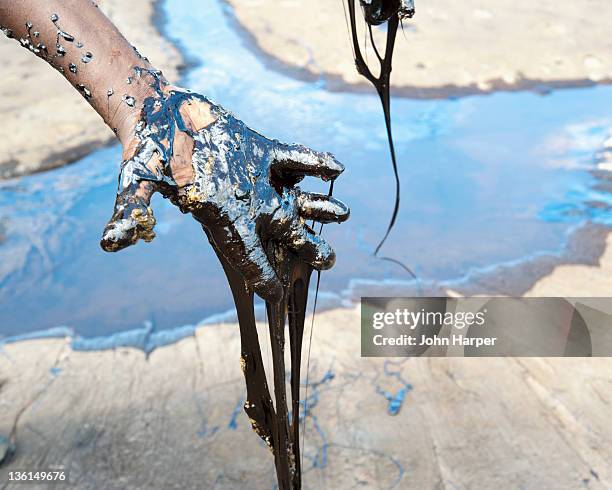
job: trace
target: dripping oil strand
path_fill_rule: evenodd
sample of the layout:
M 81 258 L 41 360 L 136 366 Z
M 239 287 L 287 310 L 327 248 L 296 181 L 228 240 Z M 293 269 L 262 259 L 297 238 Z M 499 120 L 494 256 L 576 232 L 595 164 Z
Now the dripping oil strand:
M 306 423 L 308 411 L 308 395 L 309 381 L 310 365 L 312 341 L 319 291 L 320 287 L 321 271 L 317 271 L 317 276 L 311 321 L 307 354 L 306 372 L 305 393 L 303 405 L 303 415 L 304 423 L 303 421 L 301 448 L 302 449 L 300 466 L 303 467 L 303 463 L 305 444 Z M 331 181 L 327 197 L 333 197 L 334 181 Z M 318 235 L 322 235 L 323 225 L 321 222 Z M 314 229 L 314 219 L 312 228 Z
M 367 23 L 367 27 L 373 48 L 380 65 L 380 72 L 378 78 L 373 74 L 363 57 L 358 38 L 355 2 L 359 0 L 347 0 L 350 22 L 351 44 L 358 73 L 365 77 L 374 87 L 379 96 L 384 114 L 385 124 L 395 183 L 395 200 L 392 214 L 385 233 L 375 249 L 374 256 L 386 261 L 399 265 L 416 280 L 416 276 L 413 271 L 399 260 L 387 257 L 382 257 L 378 255 L 381 249 L 388 238 L 396 223 L 400 208 L 401 192 L 401 185 L 392 131 L 391 114 L 390 79 L 392 68 L 392 61 L 398 29 L 400 22 L 400 14 L 396 12 L 388 19 L 387 32 L 387 37 L 384 56 L 381 55 L 374 42 L 371 24 Z
M 308 348 L 307 353 L 306 374 L 305 393 L 303 405 L 303 416 L 304 422 L 303 421 L 301 448 L 302 450 L 301 459 L 301 465 L 303 468 L 303 461 L 305 449 L 305 438 L 308 409 L 308 396 L 310 364 L 312 342 L 315 319 L 321 276 L 321 272 L 317 270 L 317 277 L 311 322 L 310 328 Z
M 221 262 L 231 288 L 237 310 L 241 344 L 241 364 L 247 387 L 247 397 L 244 408 L 256 433 L 263 439 L 273 452 L 279 490 L 299 490 L 301 486 L 301 469 L 304 457 L 300 454 L 299 420 L 300 408 L 300 372 L 304 327 L 309 285 L 312 268 L 283 247 L 271 242 L 266 246 L 268 256 L 284 286 L 285 292 L 282 303 L 276 304 L 266 303 L 266 314 L 272 351 L 272 364 L 275 404 L 268 388 L 254 314 L 253 292 L 246 286 L 240 274 L 234 270 L 216 245 L 213 236 L 203 227 Z M 292 420 L 289 426 L 289 414 L 285 387 L 284 334 L 285 321 L 288 319 L 291 360 L 291 408 Z M 309 364 L 312 335 L 320 280 L 318 276 L 308 352 L 308 370 Z M 333 184 L 330 184 L 329 197 L 333 191 Z
M 300 374 L 302 351 L 302 345 L 309 286 L 312 267 L 284 248 L 280 246 L 271 257 L 285 287 L 285 292 L 282 310 L 274 309 L 267 310 L 270 318 L 275 326 L 274 342 L 282 341 L 284 334 L 285 316 L 288 321 L 291 367 L 291 420 L 289 420 L 287 410 L 287 400 L 284 391 L 285 368 L 282 359 L 282 350 L 279 351 L 276 360 L 273 343 L 273 370 L 279 381 L 275 380 L 275 393 L 280 386 L 277 398 L 277 421 L 279 433 L 282 437 L 280 446 L 279 463 L 281 467 L 288 464 L 289 476 L 289 488 L 296 490 L 301 488 L 301 464 L 299 438 L 300 425 L 299 421 L 300 407 Z M 286 439 L 283 437 L 286 430 Z
M 380 96 L 383 108 L 391 158 L 394 176 L 395 186 L 395 202 L 391 218 L 386 231 L 383 237 L 375 249 L 374 256 L 391 263 L 398 265 L 408 273 L 413 279 L 417 279 L 416 274 L 407 265 L 396 259 L 389 257 L 377 255 L 390 234 L 395 225 L 399 213 L 401 192 L 400 185 L 400 179 L 395 150 L 392 132 L 390 110 L 390 87 L 387 83 L 385 90 Z
M 247 287 L 241 274 L 233 268 L 215 244 L 214 238 L 204 229 L 222 265 L 229 283 L 237 310 L 241 347 L 241 365 L 246 382 L 247 396 L 244 409 L 251 421 L 252 428 L 260 436 L 273 452 L 279 489 L 287 490 L 291 488 L 291 474 L 288 458 L 287 407 L 280 394 L 283 388 L 275 383 L 275 393 L 277 400 L 277 406 L 274 405 L 267 382 L 255 320 L 253 292 Z M 279 381 L 279 376 L 282 371 L 282 383 L 284 386 L 284 368 L 278 363 L 282 363 L 282 339 L 276 339 L 277 329 L 270 333 L 273 355 L 275 381 Z M 278 308 L 269 309 L 271 305 L 267 303 L 269 327 L 277 326 L 279 321 L 284 319 Z
M 387 41 L 384 56 L 381 56 L 376 48 L 371 31 L 371 26 L 368 27 L 376 55 L 380 63 L 380 73 L 378 78 L 373 75 L 362 55 L 358 40 L 355 7 L 354 0 L 348 0 L 354 53 L 358 72 L 370 81 L 375 88 L 379 96 L 383 110 L 393 169 L 395 184 L 395 201 L 392 215 L 384 235 L 374 251 L 376 257 L 396 223 L 400 205 L 401 187 L 392 132 L 390 98 L 390 76 L 392 69 L 392 60 L 397 32 L 399 25 L 399 15 L 394 15 L 389 19 L 387 29 Z
M 377 256 L 379 252 L 389 235 L 395 225 L 399 211 L 401 191 L 400 186 L 400 180 L 391 126 L 390 103 L 390 90 L 388 80 L 387 83 L 377 87 L 381 101 L 383 109 L 387 134 L 393 169 L 395 184 L 395 202 L 391 218 L 386 231 L 383 237 L 375 249 L 374 255 Z M 387 81 L 390 73 L 385 73 L 381 72 L 381 77 L 386 76 Z

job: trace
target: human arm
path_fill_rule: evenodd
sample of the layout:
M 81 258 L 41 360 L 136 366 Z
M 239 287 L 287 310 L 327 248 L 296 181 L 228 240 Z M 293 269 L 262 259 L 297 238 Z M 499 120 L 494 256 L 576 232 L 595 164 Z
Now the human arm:
M 299 145 L 282 145 L 251 130 L 236 118 L 205 98 L 174 86 L 129 44 L 107 18 L 89 0 L 67 0 L 59 1 L 23 0 L 19 2 L 0 1 L 0 25 L 22 45 L 58 69 L 115 131 L 123 146 L 123 154 L 118 195 L 113 216 L 104 233 L 102 245 L 105 250 L 114 251 L 134 243 L 139 239 L 152 240 L 155 220 L 149 204 L 151 195 L 158 191 L 169 198 L 185 212 L 191 212 L 205 227 L 214 244 L 243 275 L 248 284 L 263 297 L 276 297 L 279 285 L 262 248 L 267 241 L 274 240 L 286 245 L 318 269 L 333 265 L 333 250 L 304 224 L 307 217 L 327 221 L 339 221 L 348 217 L 348 209 L 333 199 L 301 192 L 295 184 L 306 174 L 317 175 L 327 180 L 334 179 L 343 169 L 329 154 L 316 153 Z

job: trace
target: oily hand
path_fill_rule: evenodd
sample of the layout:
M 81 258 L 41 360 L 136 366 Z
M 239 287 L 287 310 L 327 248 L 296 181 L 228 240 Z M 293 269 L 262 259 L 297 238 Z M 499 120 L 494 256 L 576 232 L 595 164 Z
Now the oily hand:
M 126 145 L 114 213 L 104 232 L 101 244 L 106 251 L 117 251 L 141 239 L 153 240 L 155 220 L 149 204 L 152 193 L 158 191 L 173 201 L 185 213 L 190 212 L 203 226 L 214 249 L 242 274 L 248 287 L 267 300 L 279 301 L 283 293 L 282 286 L 264 251 L 265 244 L 272 240 L 287 247 L 316 269 L 327 269 L 334 265 L 335 255 L 331 247 L 306 224 L 306 219 L 324 223 L 345 221 L 349 215 L 348 207 L 330 196 L 302 191 L 296 184 L 307 175 L 333 181 L 343 170 L 343 166 L 329 153 L 319 153 L 299 145 L 287 145 L 268 139 L 252 130 L 231 114 L 202 96 L 171 87 L 159 85 L 156 96 L 147 99 L 130 144 Z

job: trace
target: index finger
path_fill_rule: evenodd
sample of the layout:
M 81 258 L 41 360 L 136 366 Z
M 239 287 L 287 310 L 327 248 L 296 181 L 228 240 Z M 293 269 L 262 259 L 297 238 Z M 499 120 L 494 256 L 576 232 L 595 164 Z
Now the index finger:
M 272 150 L 271 157 L 272 157 L 271 168 L 275 172 L 282 178 L 285 176 L 297 177 L 295 176 L 314 176 L 319 177 L 326 181 L 333 180 L 337 177 L 344 171 L 344 167 L 331 153 L 323 152 L 318 152 L 301 145 L 287 145 L 276 142 Z

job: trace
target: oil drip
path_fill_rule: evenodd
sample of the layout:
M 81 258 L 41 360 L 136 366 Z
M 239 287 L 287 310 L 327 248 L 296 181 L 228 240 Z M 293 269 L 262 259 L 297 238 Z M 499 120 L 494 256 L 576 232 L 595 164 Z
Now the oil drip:
M 300 437 L 300 386 L 302 347 L 309 286 L 313 268 L 287 249 L 274 241 L 269 241 L 266 246 L 267 256 L 283 286 L 283 296 L 279 303 L 266 302 L 266 307 L 272 356 L 275 404 L 272 398 L 267 382 L 260 344 L 258 337 L 254 313 L 254 295 L 241 274 L 231 266 L 207 228 L 203 228 L 222 265 L 230 286 L 236 307 L 241 337 L 241 367 L 245 378 L 247 393 L 244 409 L 254 430 L 270 448 L 274 456 L 278 484 L 280 490 L 301 489 L 301 469 L 302 465 Z M 290 350 L 290 381 L 291 411 L 287 402 L 285 356 L 285 329 L 288 325 Z M 319 271 L 315 295 L 315 302 L 318 294 L 320 275 Z M 333 196 L 333 182 L 328 195 Z
M 243 406 L 253 429 L 271 449 L 274 457 L 279 490 L 301 489 L 301 467 L 299 429 L 300 395 L 300 372 L 303 332 L 311 273 L 313 269 L 291 252 L 271 241 L 267 246 L 268 257 L 283 284 L 283 299 L 278 303 L 266 302 L 272 355 L 275 404 L 273 404 L 266 377 L 254 315 L 253 293 L 247 286 L 242 275 L 229 265 L 222 252 L 217 254 L 226 274 L 234 299 L 238 316 L 241 340 L 241 365 L 246 382 L 247 399 Z M 291 414 L 290 420 L 285 385 L 285 364 L 284 357 L 286 324 L 289 331 L 291 370 L 290 380 Z M 205 229 L 214 249 L 219 250 L 211 236 Z
M 384 114 L 387 135 L 395 182 L 395 202 L 391 218 L 384 235 L 376 247 L 374 254 L 376 257 L 393 229 L 399 212 L 401 191 L 399 173 L 393 139 L 391 119 L 390 77 L 392 69 L 392 61 L 397 33 L 401 20 L 414 16 L 414 6 L 412 0 L 359 0 L 365 19 L 369 36 L 376 56 L 380 65 L 380 72 L 377 78 L 372 72 L 362 53 L 358 37 L 356 14 L 356 0 L 347 0 L 350 20 L 351 39 L 356 66 L 358 73 L 365 77 L 375 88 L 380 98 Z M 376 47 L 371 27 L 387 22 L 387 36 L 384 56 L 381 56 L 379 51 Z M 415 274 L 406 266 L 396 259 L 385 257 L 378 257 L 383 260 L 398 264 L 416 279 Z
M 309 380 L 310 370 L 310 363 L 312 342 L 315 320 L 321 277 L 321 271 L 317 271 L 317 277 L 312 315 L 310 329 L 307 354 L 306 373 L 306 380 L 304 402 L 303 401 L 304 409 L 304 424 L 302 438 L 302 448 L 305 448 L 306 419 L 309 410 L 308 401 Z M 329 185 L 328 197 L 333 197 L 334 182 L 333 180 Z M 318 233 L 319 237 L 322 233 L 324 224 L 321 223 Z M 303 452 L 300 464 L 303 466 Z M 312 226 L 314 230 L 315 221 L 313 219 Z

